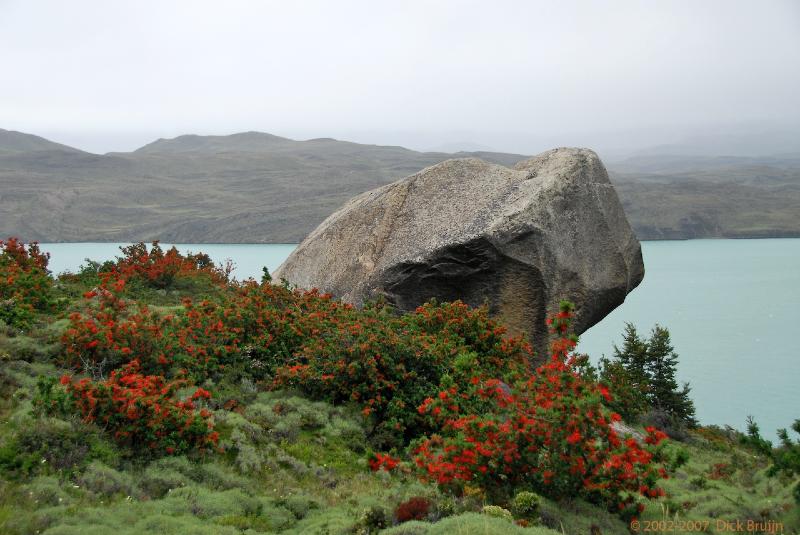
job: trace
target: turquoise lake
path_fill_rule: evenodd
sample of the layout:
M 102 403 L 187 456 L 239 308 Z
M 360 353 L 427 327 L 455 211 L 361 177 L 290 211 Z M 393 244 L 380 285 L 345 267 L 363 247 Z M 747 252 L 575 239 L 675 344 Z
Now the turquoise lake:
M 707 424 L 727 425 L 744 430 L 746 415 L 754 415 L 765 435 L 774 438 L 778 427 L 789 427 L 795 418 L 800 418 L 800 353 L 796 339 L 800 332 L 800 239 L 764 239 L 760 240 L 705 240 L 642 242 L 646 272 L 644 282 L 629 295 L 625 303 L 583 335 L 578 349 L 591 355 L 595 361 L 602 355 L 612 355 L 614 342 L 619 343 L 625 322 L 633 322 L 644 335 L 658 322 L 669 329 L 679 360 L 679 380 L 690 382 L 700 422 Z M 230 258 L 236 264 L 235 276 L 240 279 L 249 277 L 260 278 L 263 265 L 273 272 L 296 246 L 291 244 L 177 244 L 181 251 L 206 252 L 218 263 Z M 51 253 L 51 268 L 55 274 L 67 270 L 75 271 L 88 258 L 100 261 L 114 258 L 123 244 L 103 243 L 70 243 L 66 244 L 42 244 L 42 249 Z

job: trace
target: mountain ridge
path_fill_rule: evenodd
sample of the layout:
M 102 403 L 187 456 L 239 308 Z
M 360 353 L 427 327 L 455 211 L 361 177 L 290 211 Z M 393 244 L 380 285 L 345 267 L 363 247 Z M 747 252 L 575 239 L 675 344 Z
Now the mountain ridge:
M 327 138 L 296 140 L 254 131 L 222 136 L 187 135 L 156 140 L 131 152 L 89 153 L 29 134 L 0 129 L 0 236 L 18 236 L 26 240 L 53 241 L 147 241 L 155 239 L 187 243 L 297 243 L 331 213 L 357 194 L 403 178 L 429 166 L 451 158 L 475 157 L 509 167 L 528 157 L 520 154 L 481 151 L 452 153 L 420 152 L 398 146 L 370 145 Z M 720 237 L 800 236 L 800 157 L 654 156 L 639 155 L 606 165 L 631 223 L 640 239 L 678 239 Z
M 60 151 L 70 153 L 80 153 L 89 154 L 84 151 L 46 139 L 42 137 L 13 130 L 7 130 L 0 128 L 0 153 L 20 153 L 50 151 Z

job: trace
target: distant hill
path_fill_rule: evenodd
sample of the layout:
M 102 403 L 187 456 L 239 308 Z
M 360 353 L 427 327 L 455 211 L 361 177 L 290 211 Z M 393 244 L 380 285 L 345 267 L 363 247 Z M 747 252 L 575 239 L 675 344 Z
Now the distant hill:
M 160 139 L 130 153 L 91 154 L 28 134 L 0 130 L 0 236 L 17 236 L 30 241 L 133 241 L 158 239 L 170 242 L 207 243 L 297 243 L 329 214 L 354 195 L 401 178 L 451 157 L 475 157 L 508 166 L 526 158 L 522 155 L 492 152 L 418 152 L 401 147 L 358 144 L 327 138 L 298 141 L 256 131 L 224 136 L 182 136 L 172 139 Z M 643 154 L 608 166 L 632 225 L 641 239 L 767 236 L 800 236 L 800 158 L 719 158 L 652 155 Z
M 135 151 L 136 154 L 153 153 L 160 153 L 164 154 L 190 152 L 205 152 L 209 153 L 226 152 L 255 152 L 268 151 L 274 149 L 276 145 L 297 143 L 289 139 L 265 133 L 255 132 L 247 132 L 224 136 L 212 136 L 184 135 L 171 139 L 160 139 Z
M 640 239 L 740 238 L 753 237 L 800 237 L 800 156 L 750 157 L 661 156 L 641 156 L 610 165 L 612 177 L 627 215 Z
M 20 132 L 0 129 L 0 153 L 5 155 L 12 154 L 36 152 L 49 151 L 57 151 L 75 153 L 83 152 L 76 149 L 53 142 L 41 137 Z

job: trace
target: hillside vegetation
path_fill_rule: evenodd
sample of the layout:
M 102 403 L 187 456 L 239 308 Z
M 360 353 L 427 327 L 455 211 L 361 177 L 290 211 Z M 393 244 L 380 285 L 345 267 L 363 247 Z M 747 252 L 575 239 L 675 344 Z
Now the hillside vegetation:
M 551 316 L 552 355 L 534 355 L 526 339 L 510 337 L 485 312 L 459 303 L 430 303 L 401 316 L 379 302 L 359 310 L 313 291 L 303 292 L 269 281 L 230 282 L 228 271 L 201 254 L 189 255 L 139 244 L 125 248 L 116 262 L 88 263 L 81 272 L 52 279 L 47 272 L 47 258 L 34 247 L 9 239 L 0 252 L 0 529 L 8 534 L 205 533 L 569 534 L 627 533 L 631 526 L 642 531 L 721 531 L 722 521 L 752 521 L 756 532 L 772 532 L 779 521 L 785 533 L 797 533 L 800 523 L 793 493 L 797 480 L 791 443 L 779 457 L 753 434 L 749 443 L 733 432 L 712 428 L 691 430 L 677 443 L 658 429 L 623 426 L 612 404 L 627 386 L 599 381 L 584 369 L 585 360 L 571 353 L 577 340 L 570 334 L 571 304 L 565 303 Z M 677 529 L 659 521 L 679 522 Z
M 0 129 L 0 235 L 16 235 L 28 240 L 132 242 L 155 239 L 177 243 L 298 243 L 326 217 L 353 196 L 404 177 L 452 157 L 476 157 L 508 167 L 527 157 L 522 155 L 486 152 L 456 153 L 417 152 L 399 147 L 356 144 L 327 138 L 297 141 L 255 131 L 227 136 L 183 136 L 169 140 L 159 140 L 131 153 L 90 154 L 29 135 Z M 796 158 L 717 158 L 644 156 L 608 165 L 631 225 L 641 239 L 734 237 L 800 236 L 800 161 Z

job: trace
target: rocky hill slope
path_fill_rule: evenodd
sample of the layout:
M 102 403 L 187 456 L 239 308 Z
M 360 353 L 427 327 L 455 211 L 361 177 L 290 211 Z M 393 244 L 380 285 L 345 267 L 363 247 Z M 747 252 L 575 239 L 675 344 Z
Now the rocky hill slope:
M 169 140 L 159 140 L 130 153 L 91 154 L 27 134 L 0 129 L 0 235 L 43 241 L 132 241 L 156 239 L 187 243 L 296 243 L 349 198 L 453 157 L 475 157 L 510 167 L 527 156 L 488 152 L 462 153 L 418 152 L 399 147 L 358 144 L 326 138 L 298 141 L 252 131 L 228 136 L 182 136 Z M 630 222 L 640 239 L 731 237 L 800 236 L 800 161 L 796 158 L 748 159 L 646 156 L 608 166 Z

